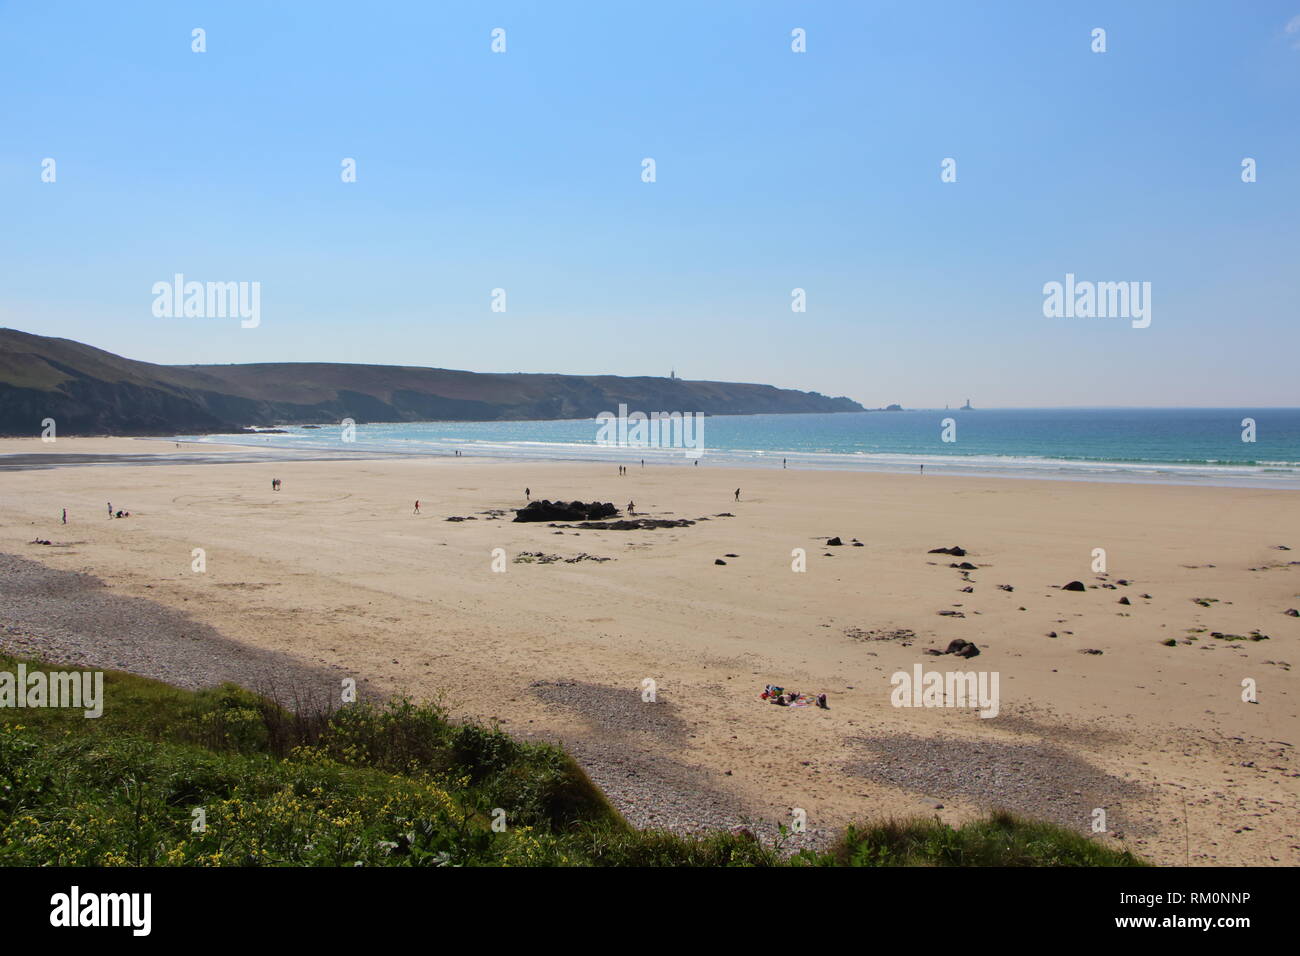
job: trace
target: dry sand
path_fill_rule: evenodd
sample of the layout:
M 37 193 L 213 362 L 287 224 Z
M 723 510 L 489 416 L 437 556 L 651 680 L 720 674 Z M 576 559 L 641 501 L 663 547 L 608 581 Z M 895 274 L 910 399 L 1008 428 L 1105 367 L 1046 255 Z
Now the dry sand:
M 1299 664 L 1300 620 L 1283 612 L 1300 606 L 1300 508 L 1292 491 L 697 467 L 634 467 L 620 478 L 615 464 L 429 459 L 302 460 L 273 452 L 121 439 L 0 441 L 0 455 L 61 455 L 70 467 L 6 469 L 0 457 L 0 551 L 101 578 L 114 594 L 160 601 L 225 638 L 322 674 L 349 674 L 374 691 L 448 696 L 456 713 L 497 720 L 515 734 L 568 741 L 634 821 L 685 828 L 738 822 L 744 814 L 787 823 L 796 806 L 820 834 L 854 820 L 923 812 L 957 823 L 990 806 L 1006 806 L 1088 831 L 1096 808 L 1106 809 L 1109 838 L 1161 864 L 1300 864 L 1300 703 L 1291 664 Z M 930 670 L 997 671 L 1001 714 L 984 720 L 970 710 L 892 707 L 890 675 L 919 663 Z M 487 513 L 522 506 L 527 485 L 536 497 L 636 503 L 639 515 L 711 520 L 655 531 L 563 530 Z M 829 696 L 830 710 L 777 708 L 757 699 L 766 682 Z M 982 651 L 972 661 L 924 654 L 961 637 Z M 615 560 L 514 563 L 522 551 Z M 99 456 L 157 456 L 158 464 L 102 464 Z M 1093 548 L 1107 550 L 1108 575 L 1092 573 Z M 643 679 L 657 682 L 658 704 L 640 703 Z M 792 572 L 792 549 L 806 549 L 807 572 Z M 951 544 L 969 549 L 964 558 L 926 552 Z M 191 570 L 193 548 L 206 551 L 206 573 Z M 1258 703 L 1243 702 L 1243 679 L 1257 683 Z M 702 800 L 662 799 L 666 784 Z M 506 553 L 505 573 L 492 571 L 495 548 Z M 1090 586 L 1079 594 L 1058 589 L 1074 579 Z M 106 520 L 106 501 L 132 517 Z M 968 582 L 950 563 L 973 562 Z

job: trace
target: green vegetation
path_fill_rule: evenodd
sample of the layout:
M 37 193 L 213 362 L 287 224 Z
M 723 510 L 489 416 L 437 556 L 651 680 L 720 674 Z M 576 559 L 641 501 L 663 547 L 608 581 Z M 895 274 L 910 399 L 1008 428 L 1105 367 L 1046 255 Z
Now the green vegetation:
M 437 703 L 352 704 L 336 709 L 299 704 L 291 711 L 233 685 L 193 693 L 132 675 L 105 672 L 103 717 L 89 720 L 73 709 L 0 709 L 0 866 L 74 865 L 312 865 L 623 865 L 656 866 L 891 865 L 1137 865 L 1138 860 L 1068 831 L 1000 815 L 955 830 L 937 821 L 918 820 L 850 830 L 831 852 L 787 854 L 761 845 L 746 833 L 722 832 L 694 839 L 631 828 L 565 752 L 549 745 L 522 743 L 494 728 L 452 722 Z M 19 661 L 0 655 L 0 671 L 15 672 Z M 504 810 L 504 830 L 493 829 Z
M 866 866 L 1142 866 L 1146 864 L 1126 851 L 1118 851 L 1052 824 L 1031 821 L 1000 811 L 955 829 L 936 819 L 916 819 L 888 822 L 864 828 L 849 827 L 831 854 L 839 865 Z

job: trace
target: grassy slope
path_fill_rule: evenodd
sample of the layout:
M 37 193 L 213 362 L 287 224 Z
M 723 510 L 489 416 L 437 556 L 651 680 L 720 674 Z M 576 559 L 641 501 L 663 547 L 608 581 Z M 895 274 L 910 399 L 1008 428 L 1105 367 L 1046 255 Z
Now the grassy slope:
M 1058 828 L 1000 815 L 954 830 L 937 821 L 915 820 L 850 830 L 832 852 L 784 858 L 744 834 L 720 833 L 694 840 L 631 829 L 566 753 L 552 746 L 521 743 L 495 729 L 451 722 L 436 704 L 350 705 L 330 713 L 305 707 L 291 714 L 236 686 L 192 693 L 128 674 L 105 672 L 105 713 L 97 720 L 67 709 L 0 709 L 0 865 L 743 865 L 1138 865 L 1140 861 Z M 18 661 L 0 655 L 0 671 L 15 672 Z M 492 830 L 497 808 L 505 811 L 505 830 Z M 194 810 L 202 808 L 206 826 L 196 830 Z

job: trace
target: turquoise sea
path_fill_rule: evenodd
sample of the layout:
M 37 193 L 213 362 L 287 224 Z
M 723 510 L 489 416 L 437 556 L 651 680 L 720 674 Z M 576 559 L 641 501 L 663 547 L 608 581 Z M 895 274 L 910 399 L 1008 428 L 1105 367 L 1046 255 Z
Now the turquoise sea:
M 590 460 L 681 464 L 700 458 L 700 466 L 760 466 L 804 468 L 899 472 L 919 471 L 924 464 L 926 473 L 1300 488 L 1300 408 L 1249 409 L 1073 408 L 1065 409 L 923 410 L 830 414 L 711 416 L 703 421 L 703 454 L 678 448 L 625 448 L 597 444 L 599 425 L 594 419 L 520 422 L 445 422 L 356 425 L 355 443 L 343 443 L 340 426 L 288 427 L 285 434 L 178 436 L 187 440 L 324 450 L 443 456 L 454 454 L 510 458 Z M 1243 441 L 1243 419 L 1254 420 L 1254 442 Z M 955 441 L 943 441 L 945 418 L 955 423 L 947 432 Z

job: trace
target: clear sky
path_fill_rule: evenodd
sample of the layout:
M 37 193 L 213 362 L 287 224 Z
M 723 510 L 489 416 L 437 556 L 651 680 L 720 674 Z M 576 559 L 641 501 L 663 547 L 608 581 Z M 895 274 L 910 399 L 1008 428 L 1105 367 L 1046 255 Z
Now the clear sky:
M 1197 405 L 1300 405 L 1296 369 L 1300 340 L 1300 0 L 1244 2 L 581 2 L 0 2 L 0 325 L 70 338 L 151 362 L 350 361 L 509 371 L 667 375 L 767 383 L 904 406 Z M 1151 282 L 1151 326 L 1139 330 L 1122 318 L 1044 318 L 1042 286 L 1069 273 L 1082 280 Z M 261 282 L 261 325 L 216 318 L 155 318 L 151 286 L 181 272 L 190 280 Z M 806 289 L 807 312 L 791 312 L 791 289 Z M 1257 160 L 1257 182 L 1242 183 L 1242 158 Z M 957 182 L 940 182 L 941 161 L 956 159 Z M 340 181 L 343 158 L 357 160 L 357 182 Z M 791 52 L 792 29 L 805 29 L 807 53 Z M 490 310 L 492 289 L 505 288 L 507 312 Z M 207 53 L 191 52 L 193 28 L 205 29 Z M 506 53 L 491 52 L 492 29 L 506 30 Z M 643 158 L 655 159 L 657 182 L 642 182 Z M 41 182 L 43 159 L 56 160 L 56 182 Z M 1091 51 L 1096 27 L 1106 29 L 1106 53 Z

